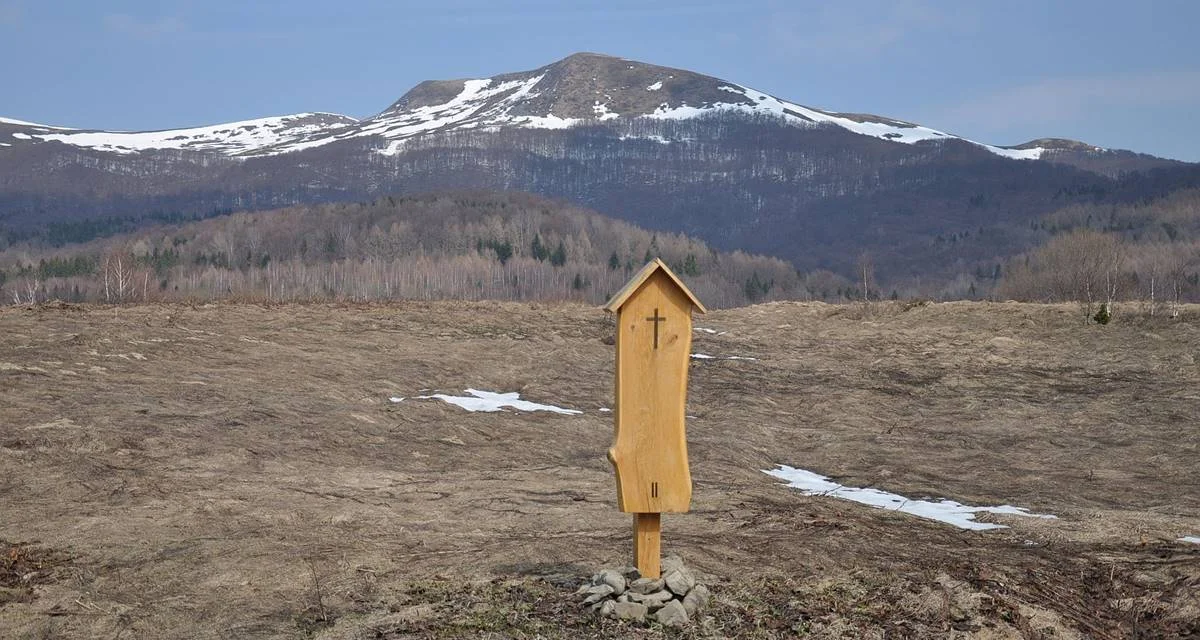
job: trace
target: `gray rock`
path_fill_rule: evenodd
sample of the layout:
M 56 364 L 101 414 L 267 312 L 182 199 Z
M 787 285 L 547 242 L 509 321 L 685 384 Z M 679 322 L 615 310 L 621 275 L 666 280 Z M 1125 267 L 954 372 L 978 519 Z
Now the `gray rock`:
M 661 590 L 666 583 L 661 579 L 638 578 L 628 585 L 628 590 L 634 593 L 645 594 L 652 593 Z
M 696 584 L 683 600 L 683 605 L 686 611 L 690 615 L 695 615 L 696 612 L 704 608 L 708 603 L 711 597 L 711 593 L 705 585 Z
M 648 608 L 643 604 L 632 602 L 623 603 L 617 602 L 614 605 L 613 613 L 616 618 L 626 620 L 644 620 L 648 612 Z
M 677 600 L 672 600 L 655 613 L 655 619 L 665 626 L 671 627 L 685 625 L 689 620 L 688 613 L 681 602 Z
M 617 602 L 628 602 L 632 601 L 629 593 L 624 593 L 617 597 Z
M 605 600 L 601 605 L 599 612 L 600 615 L 606 617 L 613 617 L 615 614 L 616 603 L 610 600 Z
M 604 570 L 599 575 L 600 579 L 600 583 L 610 586 L 614 595 L 621 595 L 626 589 L 627 583 L 625 577 L 620 573 L 614 570 Z
M 626 565 L 618 571 L 626 578 L 628 582 L 631 582 L 642 577 L 639 570 L 635 567 L 631 565 Z
M 664 580 L 667 588 L 672 592 L 682 597 L 686 595 L 696 584 L 694 576 L 685 569 L 674 569 L 666 574 Z
M 612 587 L 606 584 L 602 584 L 591 588 L 586 592 L 590 595 L 583 601 L 583 605 L 590 605 L 598 602 L 606 598 L 613 593 Z
M 682 559 L 680 556 L 672 554 L 662 559 L 661 564 L 661 572 L 664 575 L 674 570 L 681 570 L 686 571 L 686 568 Z
M 663 590 L 648 594 L 644 594 L 630 593 L 630 599 L 635 602 L 639 602 L 655 608 L 661 606 L 672 599 L 674 597 L 669 591 Z

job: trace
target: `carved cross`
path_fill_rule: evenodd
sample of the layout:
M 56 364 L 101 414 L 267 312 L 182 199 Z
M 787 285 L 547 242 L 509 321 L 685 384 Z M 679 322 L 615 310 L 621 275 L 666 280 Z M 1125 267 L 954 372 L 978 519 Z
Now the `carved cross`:
M 666 318 L 659 315 L 659 309 L 656 306 L 653 317 L 647 317 L 646 320 L 654 323 L 654 337 L 653 348 L 658 350 L 659 344 L 659 323 L 665 322 Z

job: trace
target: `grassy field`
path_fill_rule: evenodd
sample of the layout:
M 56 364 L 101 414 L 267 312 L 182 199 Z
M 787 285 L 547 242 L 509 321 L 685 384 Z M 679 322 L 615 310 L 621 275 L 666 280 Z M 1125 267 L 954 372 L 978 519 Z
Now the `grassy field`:
M 713 312 L 698 319 L 693 350 L 716 357 L 692 362 L 688 430 L 695 493 L 692 513 L 664 516 L 664 552 L 680 554 L 714 591 L 714 602 L 687 628 L 676 630 L 598 620 L 574 603 L 573 589 L 600 567 L 624 565 L 631 555 L 630 518 L 615 509 L 615 482 L 604 452 L 611 443 L 612 320 L 596 309 L 577 305 L 449 303 L 360 306 L 155 305 L 119 308 L 57 305 L 0 308 L 0 638 L 786 637 L 849 638 L 1170 638 L 1200 636 L 1200 546 L 1178 538 L 1200 535 L 1200 307 L 1187 307 L 1179 319 L 1121 315 L 1109 326 L 1085 325 L 1077 307 L 980 303 L 856 306 L 780 303 Z M 826 497 L 810 497 L 761 472 L 780 464 L 816 471 L 844 484 L 976 504 L 1021 506 L 1057 519 L 980 515 L 1010 528 L 976 532 Z M 472 413 L 422 395 L 466 390 L 519 391 L 523 399 L 582 410 L 583 414 Z

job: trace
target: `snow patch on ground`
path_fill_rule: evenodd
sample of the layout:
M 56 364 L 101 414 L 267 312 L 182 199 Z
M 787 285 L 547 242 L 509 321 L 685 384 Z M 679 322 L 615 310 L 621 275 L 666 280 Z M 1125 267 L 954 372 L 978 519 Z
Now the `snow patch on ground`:
M 715 112 L 729 110 L 734 110 L 737 105 L 725 104 L 724 103 L 708 107 L 695 107 L 684 104 L 677 107 L 672 107 L 667 103 L 662 103 L 655 111 L 642 117 L 657 119 L 687 119 L 694 118 Z
M 694 327 L 693 331 L 696 331 L 713 335 L 724 335 L 728 332 L 724 331 L 718 331 L 714 329 L 702 327 Z
M 618 137 L 621 141 L 629 140 L 646 140 L 658 143 L 659 144 L 670 144 L 672 141 L 661 135 L 632 135 L 623 134 Z
M 1052 515 L 1031 513 L 1026 509 L 1008 505 L 996 506 L 971 506 L 944 499 L 936 501 L 916 500 L 877 489 L 848 487 L 832 481 L 827 477 L 812 472 L 779 464 L 777 469 L 762 472 L 788 482 L 787 486 L 800 489 L 807 495 L 817 495 L 835 497 L 882 509 L 901 512 L 971 530 L 988 530 L 1008 527 L 998 524 L 975 521 L 975 514 L 980 512 L 1050 519 L 1057 518 Z
M 661 89 L 664 83 L 660 80 L 646 87 L 646 91 L 657 91 Z
M 607 104 L 597 103 L 593 106 L 593 112 L 595 115 L 596 119 L 602 121 L 621 117 L 620 114 L 608 110 Z
M 551 114 L 544 116 L 521 116 L 512 118 L 513 122 L 522 126 L 532 128 L 555 129 L 565 129 L 576 125 L 584 121 L 582 118 L 564 118 Z
M 703 360 L 715 359 L 734 360 L 757 361 L 758 359 L 754 357 L 742 356 L 714 356 L 702 353 L 693 353 L 689 355 L 692 359 Z
M 1178 539 L 1178 541 L 1190 543 L 1195 544 L 1200 544 L 1200 537 L 1196 536 L 1185 536 Z
M 465 389 L 466 396 L 453 396 L 445 394 L 436 394 L 425 396 L 418 396 L 419 399 L 438 399 L 472 412 L 492 412 L 501 411 L 506 407 L 521 411 L 546 411 L 568 415 L 573 415 L 583 413 L 581 411 L 521 400 L 518 392 L 499 393 L 469 389 Z

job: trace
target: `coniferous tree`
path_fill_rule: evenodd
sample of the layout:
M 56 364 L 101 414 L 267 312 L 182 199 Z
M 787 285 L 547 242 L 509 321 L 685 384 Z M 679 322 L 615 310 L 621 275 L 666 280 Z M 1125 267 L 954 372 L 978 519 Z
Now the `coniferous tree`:
M 694 254 L 688 253 L 683 263 L 682 272 L 686 275 L 693 276 L 698 275 L 699 271 L 696 259 Z
M 545 246 L 540 237 L 540 234 L 535 233 L 535 236 L 532 242 L 531 251 L 532 257 L 539 261 L 545 261 L 549 256 L 550 252 Z

